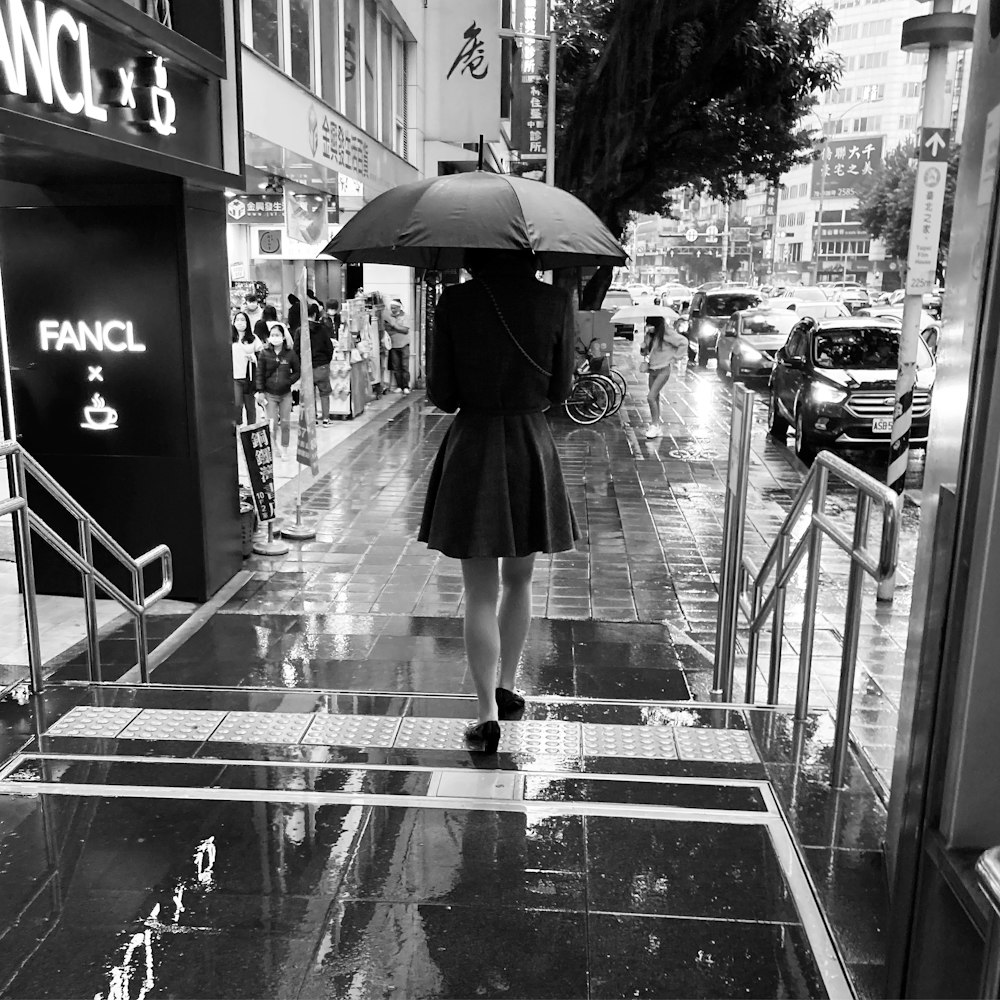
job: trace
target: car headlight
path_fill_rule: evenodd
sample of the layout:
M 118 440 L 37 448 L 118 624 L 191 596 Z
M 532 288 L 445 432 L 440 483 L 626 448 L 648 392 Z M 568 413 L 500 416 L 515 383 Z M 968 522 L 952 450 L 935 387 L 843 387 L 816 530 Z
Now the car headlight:
M 699 339 L 705 340 L 716 337 L 719 331 L 714 324 L 704 319 L 700 324 L 698 333 Z
M 739 355 L 741 360 L 752 362 L 757 362 L 763 360 L 763 354 L 755 348 L 746 345 L 742 345 L 739 349 Z
M 815 402 L 833 404 L 840 403 L 846 400 L 848 394 L 843 390 L 825 383 L 813 383 L 810 390 L 812 398 Z

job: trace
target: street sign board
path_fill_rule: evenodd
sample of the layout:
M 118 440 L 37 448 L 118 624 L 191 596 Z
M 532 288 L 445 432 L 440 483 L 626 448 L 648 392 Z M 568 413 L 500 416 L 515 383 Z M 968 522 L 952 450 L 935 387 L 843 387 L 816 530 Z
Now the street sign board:
M 819 199 L 821 190 L 824 198 L 858 197 L 865 192 L 874 179 L 874 174 L 881 163 L 884 143 L 884 136 L 870 136 L 847 139 L 829 139 L 824 146 L 821 155 L 813 164 L 811 195 L 812 199 Z
M 918 158 L 905 289 L 907 294 L 919 294 L 929 291 L 934 287 L 947 175 L 947 162 L 950 146 L 950 129 L 921 128 Z
M 696 229 L 690 227 L 685 233 L 685 237 L 688 242 L 693 242 L 697 241 L 699 235 Z

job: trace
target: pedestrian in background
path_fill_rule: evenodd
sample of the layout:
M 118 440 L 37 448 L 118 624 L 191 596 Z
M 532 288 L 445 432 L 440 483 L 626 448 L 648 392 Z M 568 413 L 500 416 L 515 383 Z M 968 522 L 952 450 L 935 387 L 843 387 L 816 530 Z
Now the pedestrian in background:
M 261 317 L 253 326 L 254 335 L 258 338 L 262 347 L 267 344 L 270 327 L 278 323 L 277 311 L 273 305 L 265 305 L 261 311 Z
M 396 381 L 394 392 L 410 393 L 409 380 L 410 328 L 402 304 L 397 298 L 390 303 L 389 314 L 385 320 L 385 326 L 390 338 L 390 345 L 388 353 L 388 365 L 392 378 Z
M 310 302 L 308 309 L 308 325 L 310 357 L 313 370 L 313 378 L 314 388 L 320 402 L 320 413 L 318 417 L 324 426 L 330 426 L 330 398 L 332 394 L 330 375 L 330 364 L 333 358 L 334 346 L 329 331 L 320 321 L 321 311 L 318 303 Z M 299 353 L 303 360 L 306 356 L 304 350 Z
M 272 428 L 272 439 L 276 457 L 282 459 L 290 441 L 291 425 L 291 386 L 299 379 L 300 367 L 298 356 L 286 343 L 287 333 L 282 324 L 274 323 L 269 330 L 268 343 L 258 357 L 256 380 L 257 398 L 266 404 L 267 416 Z
M 252 331 L 256 329 L 256 325 L 263 317 L 263 306 L 255 293 L 248 293 L 244 298 L 244 311 L 249 319 Z
M 645 359 L 643 368 L 648 374 L 648 389 L 647 400 L 650 410 L 650 423 L 645 433 L 646 438 L 651 439 L 659 437 L 662 431 L 661 393 L 670 378 L 673 362 L 682 356 L 687 348 L 687 341 L 684 336 L 672 329 L 668 330 L 664 317 L 654 316 L 646 319 L 644 340 L 640 352 Z
M 478 723 L 466 730 L 466 739 L 494 754 L 500 738 L 499 719 L 515 717 L 525 704 L 513 685 L 531 620 L 531 585 L 535 554 L 572 550 L 579 533 L 562 475 L 559 459 L 544 411 L 565 401 L 572 385 L 576 331 L 572 302 L 565 290 L 536 281 L 534 255 L 529 251 L 469 250 L 465 261 L 475 280 L 445 288 L 437 305 L 428 376 L 428 396 L 439 409 L 458 413 L 448 429 L 434 464 L 418 537 L 430 547 L 461 561 L 465 592 L 465 646 L 478 700 Z
M 236 408 L 236 423 L 254 424 L 256 418 L 254 393 L 256 374 L 256 357 L 261 345 L 253 333 L 250 318 L 246 312 L 240 311 L 235 314 L 232 323 L 232 349 L 234 400 Z M 245 422 L 242 418 L 245 410 Z

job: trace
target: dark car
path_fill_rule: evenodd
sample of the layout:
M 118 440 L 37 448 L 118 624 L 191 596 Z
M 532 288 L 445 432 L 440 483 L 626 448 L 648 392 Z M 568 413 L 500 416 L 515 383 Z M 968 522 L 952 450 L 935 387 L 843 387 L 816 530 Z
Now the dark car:
M 893 419 L 898 358 L 898 326 L 876 318 L 862 318 L 815 320 L 807 317 L 794 326 L 785 345 L 776 354 L 770 382 L 768 429 L 772 436 L 783 441 L 790 426 L 794 429 L 796 455 L 809 463 L 818 450 L 837 447 L 854 448 L 886 447 L 889 443 Z M 917 377 L 912 414 L 911 445 L 926 446 L 936 364 L 922 341 L 918 341 Z
M 686 322 L 682 321 L 678 328 L 689 340 L 688 354 L 691 360 L 697 359 L 698 364 L 704 367 L 715 352 L 717 338 L 729 318 L 735 312 L 757 307 L 763 300 L 759 293 L 743 289 L 699 291 L 694 294 L 689 307 Z

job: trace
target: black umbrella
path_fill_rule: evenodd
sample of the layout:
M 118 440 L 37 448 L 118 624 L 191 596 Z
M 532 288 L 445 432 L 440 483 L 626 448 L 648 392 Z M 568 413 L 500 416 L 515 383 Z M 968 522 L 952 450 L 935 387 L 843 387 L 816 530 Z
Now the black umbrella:
M 479 170 L 431 178 L 402 185 L 383 193 L 359 211 L 327 245 L 323 252 L 346 262 L 388 263 L 420 268 L 449 269 L 463 265 L 467 249 L 533 250 L 540 268 L 546 269 L 591 265 L 624 263 L 627 255 L 608 229 L 587 206 L 566 191 L 531 180 Z

